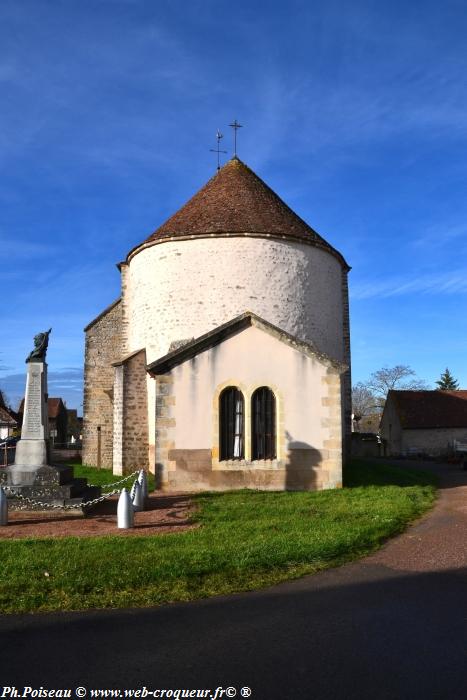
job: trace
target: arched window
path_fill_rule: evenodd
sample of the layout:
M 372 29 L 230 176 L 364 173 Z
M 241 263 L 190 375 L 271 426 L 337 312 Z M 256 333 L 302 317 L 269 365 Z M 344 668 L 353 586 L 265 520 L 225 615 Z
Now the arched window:
M 237 387 L 228 387 L 222 391 L 219 399 L 220 405 L 220 460 L 239 459 L 244 459 L 244 402 L 243 395 Z
M 252 460 L 276 459 L 276 416 L 275 397 L 272 391 L 267 387 L 260 387 L 254 393 L 252 397 Z

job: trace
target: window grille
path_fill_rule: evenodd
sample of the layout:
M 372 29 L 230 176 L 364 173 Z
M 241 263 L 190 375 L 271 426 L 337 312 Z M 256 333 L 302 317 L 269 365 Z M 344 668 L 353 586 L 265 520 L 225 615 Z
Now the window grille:
M 222 391 L 220 398 L 220 460 L 239 459 L 244 459 L 244 402 L 243 395 L 237 387 L 228 387 Z
M 267 387 L 261 387 L 255 391 L 252 397 L 252 460 L 267 460 L 276 458 L 276 414 L 275 397 L 272 391 Z

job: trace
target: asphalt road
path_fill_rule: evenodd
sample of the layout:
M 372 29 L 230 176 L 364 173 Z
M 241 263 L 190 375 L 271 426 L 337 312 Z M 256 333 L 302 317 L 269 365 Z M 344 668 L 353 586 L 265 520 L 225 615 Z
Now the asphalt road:
M 467 519 L 467 478 L 458 474 L 448 483 L 433 514 L 375 555 L 360 562 L 263 591 L 153 609 L 0 617 L 0 686 L 60 688 L 86 687 L 90 698 L 92 689 L 210 689 L 235 687 L 239 698 L 243 687 L 251 688 L 251 698 L 263 700 L 310 698 L 457 699 L 467 696 L 467 560 L 463 550 L 463 537 Z M 430 544 L 434 536 L 440 549 L 449 552 L 452 540 L 458 534 L 455 559 L 438 557 Z M 425 538 L 431 549 L 423 560 Z

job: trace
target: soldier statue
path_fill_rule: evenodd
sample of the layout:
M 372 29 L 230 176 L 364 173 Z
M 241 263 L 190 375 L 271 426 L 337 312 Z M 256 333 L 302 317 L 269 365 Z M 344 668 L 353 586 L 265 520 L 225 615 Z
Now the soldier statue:
M 48 331 L 37 334 L 34 338 L 34 349 L 30 353 L 26 359 L 26 363 L 33 362 L 44 362 L 48 345 L 49 336 L 52 330 L 51 327 Z

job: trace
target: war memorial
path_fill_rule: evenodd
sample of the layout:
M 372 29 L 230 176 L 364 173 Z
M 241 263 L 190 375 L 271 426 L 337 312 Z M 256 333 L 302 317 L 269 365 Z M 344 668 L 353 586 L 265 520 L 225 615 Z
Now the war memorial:
M 100 496 L 100 487 L 88 486 L 86 479 L 73 477 L 73 468 L 67 465 L 50 465 L 50 450 L 48 434 L 47 393 L 47 370 L 46 355 L 51 328 L 47 331 L 37 334 L 34 339 L 34 348 L 26 358 L 27 372 L 24 413 L 21 437 L 17 444 L 14 464 L 9 467 L 2 476 L 8 495 L 8 506 L 12 509 L 36 509 L 49 506 L 63 507 L 80 505 Z

